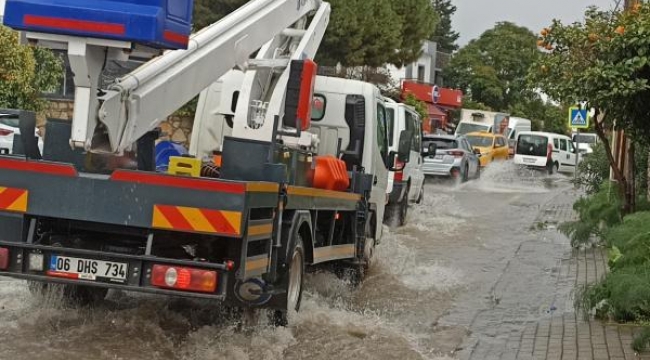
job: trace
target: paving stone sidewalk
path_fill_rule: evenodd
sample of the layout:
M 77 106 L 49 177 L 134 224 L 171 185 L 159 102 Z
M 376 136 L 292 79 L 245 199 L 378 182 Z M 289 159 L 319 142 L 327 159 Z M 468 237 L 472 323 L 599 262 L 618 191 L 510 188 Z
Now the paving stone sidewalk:
M 630 347 L 638 327 L 614 324 L 606 324 L 594 319 L 587 319 L 575 312 L 573 303 L 578 289 L 603 277 L 607 271 L 607 257 L 605 249 L 571 250 L 568 239 L 556 230 L 557 223 L 576 218 L 571 206 L 577 195 L 573 192 L 572 196 L 559 196 L 542 206 L 534 227 L 546 227 L 535 232 L 535 239 L 524 240 L 495 286 L 495 292 L 503 294 L 493 307 L 482 310 L 476 315 L 469 328 L 471 334 L 461 354 L 461 359 L 476 359 L 487 360 L 496 359 L 513 360 L 518 359 L 579 360 L 616 359 L 650 359 L 650 355 L 639 355 Z M 540 275 L 520 280 L 534 268 L 546 270 Z
M 640 356 L 635 354 L 631 346 L 637 327 L 613 324 L 607 324 L 591 319 L 586 319 L 580 314 L 570 311 L 566 311 L 526 327 L 520 337 L 516 359 L 544 359 L 555 360 L 576 359 L 580 360 L 587 359 L 611 359 L 615 360 L 632 359 L 650 359 L 650 356 Z M 573 251 L 573 256 L 569 261 L 569 270 L 567 280 L 573 280 L 576 290 L 588 283 L 592 283 L 606 273 L 606 253 L 599 249 Z M 573 297 L 567 300 L 573 301 Z

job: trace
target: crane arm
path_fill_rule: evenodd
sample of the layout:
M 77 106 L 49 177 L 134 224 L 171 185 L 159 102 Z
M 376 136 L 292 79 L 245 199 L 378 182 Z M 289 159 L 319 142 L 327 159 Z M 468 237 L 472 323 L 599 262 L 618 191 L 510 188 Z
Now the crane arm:
M 234 67 L 238 66 L 245 67 L 250 55 L 279 34 L 292 31 L 292 27 L 323 6 L 322 0 L 252 0 L 224 18 L 190 37 L 187 49 L 166 51 L 117 81 L 106 90 L 97 89 L 102 69 L 107 59 L 121 59 L 135 46 L 126 39 L 74 36 L 38 29 L 27 29 L 27 39 L 66 44 L 72 69 L 75 74 L 75 108 L 70 142 L 72 146 L 84 148 L 89 151 L 119 154 L 130 148 L 135 141 L 148 132 L 156 128 L 165 118 L 185 104 Z
M 154 128 L 169 115 L 186 103 L 235 66 L 244 64 L 251 54 L 272 38 L 320 6 L 320 0 L 253 0 L 227 17 L 191 37 L 188 50 L 174 50 L 154 59 L 118 81 L 100 101 L 103 102 L 99 112 L 99 121 L 104 124 L 112 152 L 118 152 L 127 148 L 137 139 Z

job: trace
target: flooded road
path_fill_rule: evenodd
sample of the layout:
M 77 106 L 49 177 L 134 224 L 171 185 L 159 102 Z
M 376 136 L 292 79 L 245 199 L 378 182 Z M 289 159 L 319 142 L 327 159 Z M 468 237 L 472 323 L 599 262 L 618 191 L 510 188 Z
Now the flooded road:
M 111 292 L 106 302 L 97 308 L 77 310 L 63 308 L 55 293 L 44 299 L 32 297 L 22 281 L 0 278 L 0 359 L 236 359 L 460 359 L 470 357 L 478 335 L 496 331 L 493 324 L 480 317 L 507 297 L 513 301 L 519 318 L 532 321 L 543 314 L 548 302 L 543 296 L 552 282 L 546 271 L 567 246 L 543 246 L 534 231 L 546 207 L 555 201 L 571 199 L 573 188 L 566 177 L 558 175 L 551 178 L 540 174 L 516 174 L 509 164 L 497 164 L 483 173 L 480 180 L 464 184 L 428 183 L 423 204 L 410 208 L 407 226 L 399 229 L 385 229 L 384 237 L 377 249 L 377 259 L 361 288 L 353 289 L 345 282 L 326 272 L 309 274 L 301 311 L 287 328 L 251 327 L 237 330 L 234 316 L 215 304 L 166 298 Z M 550 265 L 526 266 L 515 261 L 525 251 L 527 242 L 540 244 L 529 255 L 532 264 L 547 259 Z M 538 307 L 532 306 L 539 298 L 543 300 Z

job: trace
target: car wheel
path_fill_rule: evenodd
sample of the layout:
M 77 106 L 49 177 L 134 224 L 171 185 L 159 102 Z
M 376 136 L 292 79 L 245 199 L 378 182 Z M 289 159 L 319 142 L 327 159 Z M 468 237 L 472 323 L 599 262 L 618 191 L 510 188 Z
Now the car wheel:
M 469 166 L 467 163 L 464 168 L 464 173 L 462 175 L 462 182 L 467 182 L 469 179 Z

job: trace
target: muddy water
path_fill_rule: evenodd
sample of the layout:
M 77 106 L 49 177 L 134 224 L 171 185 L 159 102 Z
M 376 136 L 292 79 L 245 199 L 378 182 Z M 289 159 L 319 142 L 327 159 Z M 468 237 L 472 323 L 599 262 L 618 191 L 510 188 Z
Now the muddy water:
M 482 296 L 480 284 L 489 281 L 492 261 L 501 257 L 504 244 L 529 226 L 522 218 L 533 218 L 539 209 L 539 203 L 550 196 L 564 180 L 560 177 L 550 178 L 536 174 L 518 174 L 508 165 L 496 165 L 483 174 L 481 180 L 463 184 L 428 184 L 423 204 L 411 208 L 407 225 L 399 229 L 387 229 L 377 252 L 377 259 L 366 282 L 358 289 L 352 289 L 345 281 L 323 272 L 309 274 L 301 312 L 295 315 L 289 328 L 271 328 L 261 325 L 237 329 L 234 315 L 214 304 L 204 302 L 112 292 L 104 303 L 94 309 L 65 309 L 56 293 L 44 297 L 32 297 L 22 281 L 0 279 L 0 359 L 236 359 L 449 359 L 467 335 L 467 327 L 437 323 L 461 297 L 473 291 Z

